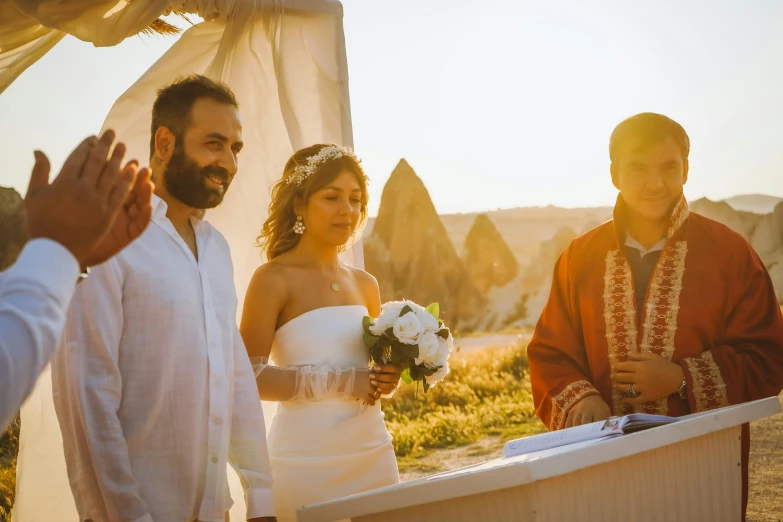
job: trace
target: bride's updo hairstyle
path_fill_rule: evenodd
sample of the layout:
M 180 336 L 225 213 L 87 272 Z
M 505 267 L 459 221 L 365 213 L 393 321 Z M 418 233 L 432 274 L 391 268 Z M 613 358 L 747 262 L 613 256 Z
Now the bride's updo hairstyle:
M 272 188 L 272 197 L 267 218 L 257 239 L 257 246 L 261 247 L 268 262 L 295 247 L 301 236 L 293 231 L 297 218 L 295 211 L 295 204 L 299 197 L 307 205 L 311 196 L 334 181 L 340 173 L 346 170 L 354 174 L 362 192 L 360 218 L 353 236 L 357 238 L 367 218 L 367 205 L 368 201 L 367 180 L 359 160 L 351 150 L 332 144 L 317 144 L 302 149 L 294 153 L 286 163 L 282 177 Z

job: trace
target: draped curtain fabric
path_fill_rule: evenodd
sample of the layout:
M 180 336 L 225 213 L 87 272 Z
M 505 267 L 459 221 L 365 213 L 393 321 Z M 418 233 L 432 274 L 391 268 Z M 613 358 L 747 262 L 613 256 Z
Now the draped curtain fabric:
M 125 0 L 0 0 L 0 92 L 68 33 L 97 46 L 113 46 L 147 28 L 157 18 L 174 10 L 196 14 L 206 21 L 188 29 L 160 59 L 116 101 L 102 127 L 114 129 L 129 148 L 129 155 L 145 162 L 149 157 L 151 109 L 157 90 L 185 74 L 200 73 L 228 84 L 239 100 L 245 146 L 239 160 L 239 170 L 222 206 L 208 212 L 206 218 L 224 234 L 231 248 L 240 308 L 251 276 L 262 260 L 254 242 L 266 217 L 272 185 L 280 178 L 285 161 L 295 150 L 317 143 L 353 144 L 341 4 L 336 0 Z M 14 522 L 35 522 L 43 520 L 78 521 L 67 480 L 60 433 L 51 398 L 51 379 L 47 370 L 23 409 Z M 230 520 L 244 520 L 244 501 L 238 478 L 230 471 L 233 506 Z M 363 268 L 361 242 L 342 254 L 344 262 Z M 271 404 L 264 404 L 268 427 L 274 412 Z

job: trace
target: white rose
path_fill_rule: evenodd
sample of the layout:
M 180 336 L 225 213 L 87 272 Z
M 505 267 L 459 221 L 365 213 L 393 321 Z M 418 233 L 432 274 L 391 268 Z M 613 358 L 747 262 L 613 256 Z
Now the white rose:
M 445 378 L 450 372 L 450 368 L 447 362 L 441 367 L 436 372 L 429 376 L 425 376 L 425 378 L 430 387 L 434 386 L 437 382 L 442 382 Z
M 417 344 L 419 335 L 422 330 L 421 324 L 415 313 L 409 312 L 395 321 L 393 328 L 394 335 L 401 343 L 413 345 Z
M 385 331 L 393 327 L 400 314 L 401 310 L 408 304 L 404 301 L 390 301 L 382 305 L 382 310 L 378 318 L 375 319 L 370 327 L 370 332 L 377 336 L 382 336 Z
M 382 313 L 378 318 L 376 318 L 370 326 L 369 329 L 372 334 L 379 337 L 389 328 L 393 326 L 396 319 L 396 315 L 394 318 L 391 314 Z
M 419 356 L 415 360 L 415 364 L 420 365 L 420 364 L 429 362 L 431 358 L 435 355 L 439 347 L 439 337 L 435 334 L 431 332 L 424 332 L 419 338 L 418 344 L 419 350 Z
M 434 317 L 431 313 L 427 312 L 425 308 L 420 310 L 414 310 L 422 325 L 423 331 L 428 332 L 437 333 L 440 329 L 438 319 Z
M 453 349 L 453 339 L 450 334 L 448 339 L 444 339 L 438 336 L 439 343 L 438 344 L 438 348 L 435 354 L 430 359 L 429 367 L 434 367 L 446 365 Z
M 399 316 L 401 311 L 405 306 L 410 304 L 406 301 L 391 301 L 384 304 L 383 303 L 381 315 L 390 314 L 395 321 Z

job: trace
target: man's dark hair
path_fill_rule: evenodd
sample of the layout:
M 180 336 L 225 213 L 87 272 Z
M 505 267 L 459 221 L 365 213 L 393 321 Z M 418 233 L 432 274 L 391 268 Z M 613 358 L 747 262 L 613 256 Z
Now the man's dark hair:
M 612 132 L 609 143 L 609 153 L 611 162 L 616 162 L 618 150 L 628 142 L 632 140 L 637 141 L 640 147 L 645 147 L 663 140 L 668 136 L 672 137 L 680 148 L 684 160 L 688 159 L 690 148 L 689 138 L 683 127 L 678 123 L 664 115 L 653 113 L 640 113 L 621 122 Z
M 155 153 L 155 134 L 159 127 L 165 127 L 172 131 L 178 140 L 178 146 L 185 131 L 189 126 L 192 107 L 199 98 L 210 98 L 218 102 L 233 106 L 238 108 L 238 103 L 234 94 L 229 87 L 222 83 L 214 81 L 202 75 L 192 75 L 176 80 L 171 84 L 159 90 L 153 106 L 152 113 L 150 148 L 150 159 Z

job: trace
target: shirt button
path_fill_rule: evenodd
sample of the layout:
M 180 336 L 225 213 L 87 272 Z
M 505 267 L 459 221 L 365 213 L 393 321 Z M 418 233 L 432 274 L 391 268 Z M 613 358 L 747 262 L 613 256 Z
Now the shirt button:
M 214 417 L 213 422 L 216 425 L 220 425 L 222 422 L 223 421 L 219 418 L 215 418 Z
M 211 459 L 211 460 L 213 463 L 217 463 L 218 462 L 218 458 L 214 456 Z

